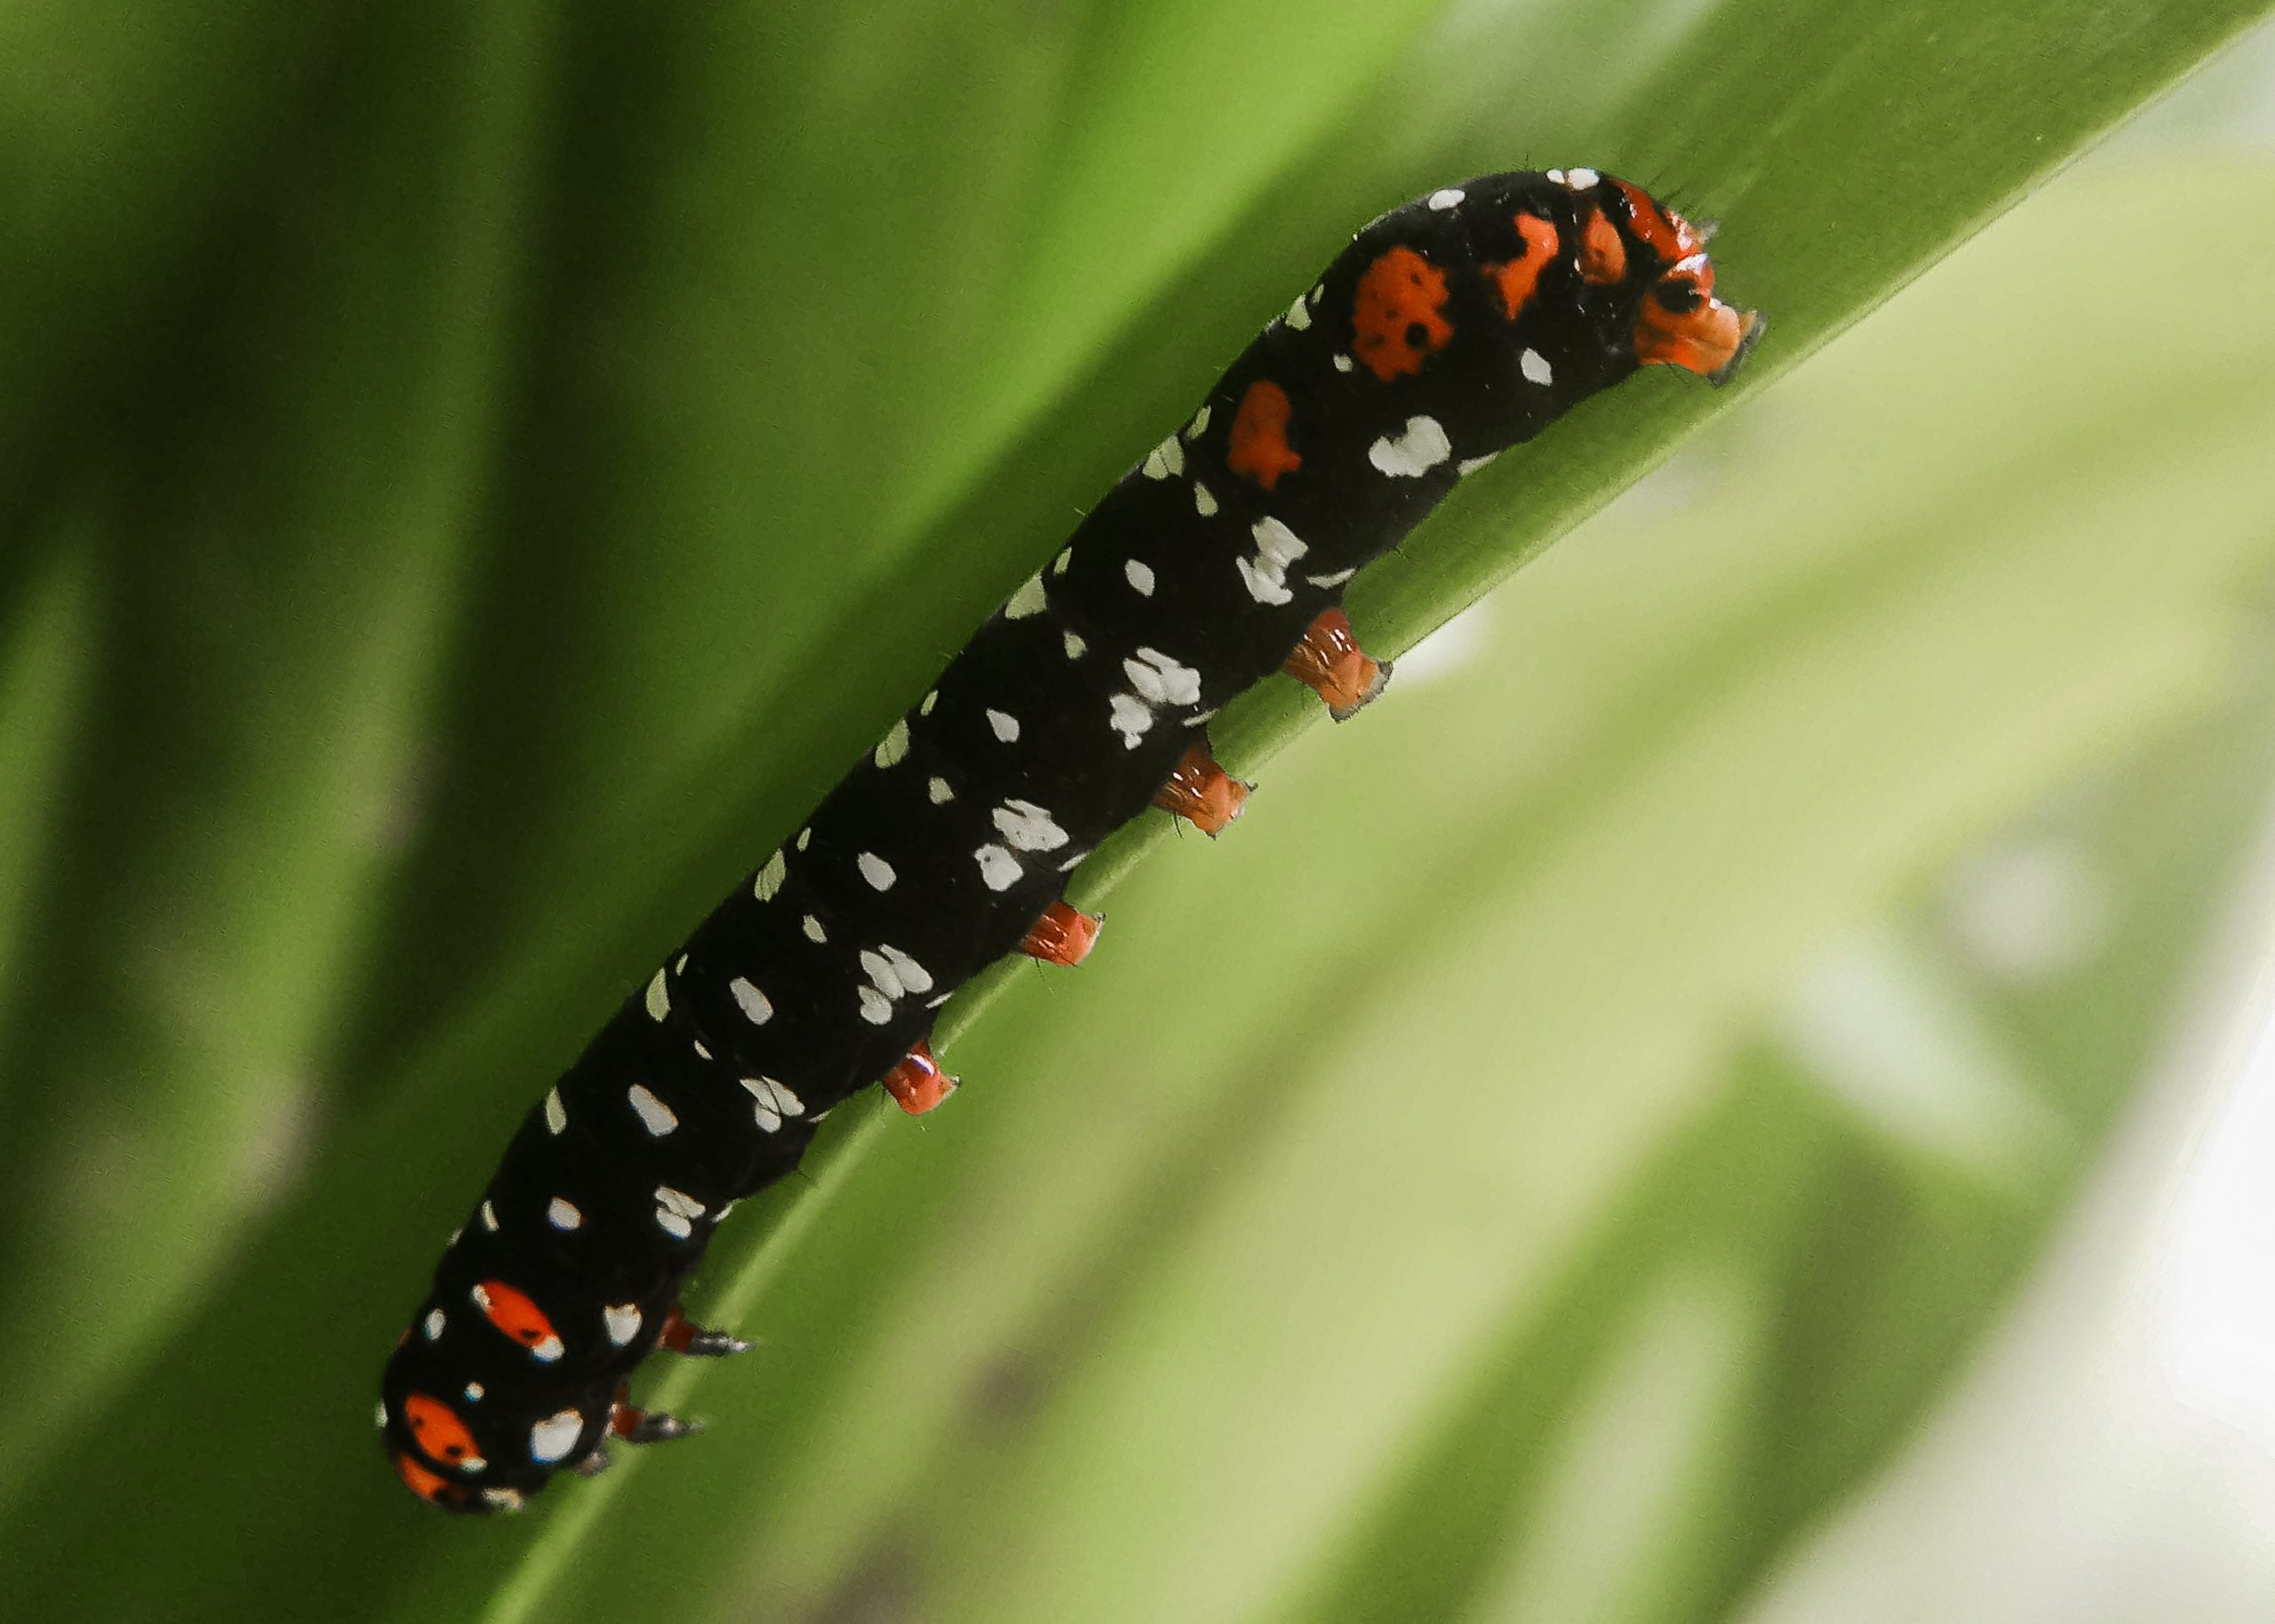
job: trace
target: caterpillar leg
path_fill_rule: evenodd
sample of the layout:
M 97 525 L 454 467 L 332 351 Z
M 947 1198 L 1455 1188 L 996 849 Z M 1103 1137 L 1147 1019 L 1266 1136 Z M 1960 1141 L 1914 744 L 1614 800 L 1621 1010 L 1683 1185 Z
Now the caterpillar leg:
M 1205 739 L 1190 745 L 1165 784 L 1153 798 L 1153 805 L 1186 819 L 1203 832 L 1214 838 L 1240 816 L 1253 785 L 1233 779 L 1216 760 Z
M 1031 927 L 1020 949 L 1022 952 L 1042 962 L 1069 967 L 1081 964 L 1091 951 L 1103 923 L 1104 915 L 1082 913 L 1063 901 L 1052 904 Z
M 1283 671 L 1313 689 L 1328 706 L 1331 718 L 1338 722 L 1348 719 L 1381 693 L 1392 673 L 1392 664 L 1373 660 L 1358 646 L 1346 614 L 1338 607 L 1321 612 L 1283 665 Z
M 614 1436 L 631 1445 L 638 1445 L 683 1437 L 701 1429 L 698 1422 L 660 1413 L 644 1411 L 619 1401 L 612 1412 L 610 1426 Z
M 925 1114 L 938 1106 L 959 1085 L 959 1079 L 945 1072 L 929 1049 L 929 1042 L 921 1041 L 882 1079 L 884 1087 L 904 1111 L 913 1116 Z
M 676 1305 L 670 1312 L 659 1339 L 659 1346 L 676 1353 L 698 1357 L 724 1357 L 748 1351 L 753 1344 L 723 1333 L 704 1329 L 687 1319 Z

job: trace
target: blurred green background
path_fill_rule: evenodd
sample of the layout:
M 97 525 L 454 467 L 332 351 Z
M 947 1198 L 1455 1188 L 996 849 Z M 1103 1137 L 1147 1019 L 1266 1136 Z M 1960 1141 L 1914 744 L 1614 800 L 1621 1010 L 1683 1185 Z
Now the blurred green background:
M 547 7 L 510 0 L 135 9 L 19 0 L 0 20 L 0 1318 L 17 1417 L 0 1435 L 0 1617 L 51 1619 L 2240 1620 L 2275 1610 L 2275 1209 L 2261 1195 L 2275 904 L 2275 50 L 2253 4 L 1428 3 Z M 1277 681 L 1225 720 L 1225 755 L 1262 783 L 1243 822 L 1213 844 L 1151 817 L 1077 876 L 1112 923 L 1080 973 L 1014 965 L 946 1012 L 945 1054 L 967 1087 L 923 1122 L 849 1107 L 812 1166 L 730 1227 L 690 1300 L 759 1349 L 721 1367 L 650 1370 L 640 1394 L 714 1424 L 507 1520 L 447 1521 L 402 1493 L 368 1436 L 378 1365 L 513 1122 L 616 999 L 820 793 L 1257 326 L 1374 211 L 1467 172 L 1574 162 L 1620 171 L 1715 219 L 1724 290 L 1772 324 L 1737 389 L 1646 375 L 1487 472 L 1353 592 L 1361 636 L 1405 659 L 1386 700 L 1338 729 Z M 2211 68 L 2056 178 L 2053 173 L 2223 46 Z

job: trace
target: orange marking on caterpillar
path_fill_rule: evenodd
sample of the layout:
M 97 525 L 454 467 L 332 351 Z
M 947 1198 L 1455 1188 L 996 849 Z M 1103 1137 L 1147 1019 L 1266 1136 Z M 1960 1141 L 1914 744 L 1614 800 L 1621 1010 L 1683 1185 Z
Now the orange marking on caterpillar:
M 1233 779 L 1215 760 L 1206 741 L 1198 741 L 1189 746 L 1162 788 L 1154 796 L 1153 805 L 1183 817 L 1213 839 L 1241 815 L 1252 785 Z
M 1070 967 L 1081 964 L 1090 952 L 1103 922 L 1103 915 L 1084 913 L 1062 901 L 1052 904 L 1034 923 L 1023 942 L 1020 951 L 1044 963 Z
M 441 1401 L 423 1393 L 408 1394 L 403 1406 L 406 1423 L 419 1448 L 433 1461 L 464 1470 L 479 1470 L 486 1464 L 469 1429 L 453 1410 Z
M 1513 218 L 1525 251 L 1516 259 L 1482 266 L 1483 272 L 1493 279 L 1507 320 L 1515 321 L 1534 298 L 1539 278 L 1561 246 L 1561 236 L 1553 223 L 1532 215 L 1520 213 Z
M 913 1116 L 925 1114 L 936 1108 L 959 1087 L 959 1079 L 945 1072 L 929 1049 L 929 1042 L 921 1041 L 882 1079 L 885 1089 L 906 1113 Z
M 397 1452 L 391 1455 L 395 1471 L 405 1486 L 430 1503 L 447 1508 L 455 1508 L 464 1501 L 463 1489 L 419 1463 L 408 1452 Z
M 538 1361 L 549 1364 L 560 1358 L 565 1350 L 563 1342 L 547 1314 L 526 1294 L 501 1280 L 491 1279 L 476 1284 L 470 1291 L 471 1299 L 492 1325 L 503 1333 L 528 1348 Z
M 1591 284 L 1604 285 L 1618 283 L 1626 275 L 1627 259 L 1624 243 L 1618 232 L 1600 208 L 1592 208 L 1580 231 L 1577 261 L 1582 278 Z
M 1353 314 L 1354 353 L 1381 381 L 1418 372 L 1425 358 L 1449 342 L 1453 330 L 1441 314 L 1449 296 L 1444 274 L 1414 249 L 1401 244 L 1386 251 L 1368 267 L 1358 283 Z
M 1302 458 L 1289 443 L 1286 432 L 1293 411 L 1286 391 L 1277 382 L 1260 378 L 1252 382 L 1245 392 L 1229 432 L 1226 465 L 1233 472 L 1249 479 L 1268 492 L 1273 490 L 1280 476 L 1300 468 Z
M 1683 217 L 1669 211 L 1630 182 L 1615 179 L 1630 206 L 1629 229 L 1666 266 L 1645 294 L 1632 334 L 1639 364 L 1671 364 L 1698 373 L 1718 386 L 1727 382 L 1762 333 L 1765 322 L 1758 312 L 1741 313 L 1713 297 L 1715 271 L 1704 251 L 1704 237 Z
M 1376 662 L 1357 643 L 1346 615 L 1339 607 L 1321 611 L 1282 666 L 1284 672 L 1310 686 L 1326 704 L 1334 720 L 1345 720 L 1378 696 L 1388 681 L 1393 668 L 1389 662 Z

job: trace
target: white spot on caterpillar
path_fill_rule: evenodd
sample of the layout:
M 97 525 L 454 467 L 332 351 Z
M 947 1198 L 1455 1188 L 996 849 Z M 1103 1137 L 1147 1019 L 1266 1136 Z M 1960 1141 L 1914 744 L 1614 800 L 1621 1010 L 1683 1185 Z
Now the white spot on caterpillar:
M 604 1327 L 611 1343 L 619 1347 L 628 1345 L 638 1333 L 643 1324 L 643 1315 L 636 1304 L 604 1305 L 603 1311 Z
M 990 843 L 977 848 L 974 855 L 984 881 L 989 889 L 999 892 L 1007 889 L 1021 878 L 1023 870 L 1007 849 L 999 845 Z
M 1457 464 L 1457 472 L 1459 476 L 1465 477 L 1489 466 L 1498 458 L 1499 452 L 1494 452 L 1481 457 L 1465 459 Z
M 1058 866 L 1058 871 L 1062 873 L 1072 872 L 1090 854 L 1086 851 L 1078 850 L 1064 860 Z
M 690 1047 L 697 1055 L 706 1062 L 712 1059 L 712 1053 L 700 1040 L 690 1040 Z
M 1450 442 L 1437 419 L 1425 416 L 1409 417 L 1401 438 L 1378 437 L 1369 448 L 1369 461 L 1380 472 L 1389 477 L 1416 478 L 1448 460 L 1451 452 Z
M 1136 750 L 1144 734 L 1149 730 L 1154 720 L 1152 710 L 1132 694 L 1116 694 L 1109 701 L 1110 728 L 1122 736 L 1126 750 Z
M 928 797 L 932 805 L 944 805 L 954 799 L 954 791 L 944 778 L 933 776 L 928 782 Z
M 883 1025 L 890 1020 L 892 1013 L 892 1003 L 874 987 L 865 985 L 858 989 L 859 1013 L 864 1020 L 873 1024 Z
M 1156 480 L 1162 480 L 1183 473 L 1184 457 L 1182 444 L 1173 434 L 1149 453 L 1143 466 L 1145 477 Z
M 679 975 L 684 975 L 690 959 L 690 954 L 682 952 L 677 958 L 674 965 L 674 973 Z
M 1080 659 L 1087 649 L 1087 644 L 1081 637 L 1071 632 L 1066 632 L 1063 637 L 1063 648 L 1066 657 L 1070 660 Z
M 426 1339 L 431 1341 L 438 1340 L 448 1322 L 443 1310 L 437 1308 L 429 1311 L 422 1322 L 422 1332 Z
M 1006 602 L 1004 612 L 1007 618 L 1016 620 L 1028 617 L 1043 610 L 1047 605 L 1047 596 L 1042 575 L 1039 571 L 1020 586 Z
M 1356 567 L 1340 571 L 1320 575 L 1305 577 L 1308 585 L 1321 588 L 1330 588 L 1343 585 L 1351 579 L 1357 572 Z
M 938 689 L 929 690 L 920 704 L 919 710 L 920 716 L 928 717 L 931 714 L 938 702 L 939 697 Z
M 479 1403 L 484 1397 L 487 1390 L 480 1381 L 468 1381 L 462 1389 L 463 1397 L 470 1403 Z
M 890 944 L 881 944 L 877 951 L 863 949 L 858 956 L 862 968 L 874 984 L 874 990 L 890 1000 L 930 991 L 935 982 L 926 968 L 913 958 Z
M 385 1402 L 381 1399 L 375 1407 L 375 1423 L 378 1428 L 383 1429 L 387 1425 L 388 1414 Z
M 651 1020 L 661 1022 L 667 1016 L 670 1006 L 665 971 L 659 968 L 648 984 L 645 994 L 645 1008 Z
M 583 1418 L 575 1409 L 563 1410 L 532 1425 L 530 1436 L 530 1452 L 532 1460 L 540 1464 L 552 1464 L 563 1459 L 574 1445 L 583 1429 Z
M 802 829 L 794 842 L 795 849 L 802 853 L 807 850 L 810 845 L 812 833 L 811 826 Z
M 761 902 L 770 901 L 778 894 L 786 876 L 786 860 L 784 853 L 778 848 L 754 876 L 753 888 L 755 898 Z
M 1200 702 L 1200 676 L 1197 670 L 1182 665 L 1175 658 L 1149 647 L 1140 647 L 1135 658 L 1123 661 L 1123 669 L 1133 687 L 1149 704 L 1186 705 Z
M 1213 516 L 1218 512 L 1218 503 L 1205 485 L 1197 481 L 1193 484 L 1193 496 L 1195 509 L 1199 515 L 1204 518 Z
M 1566 184 L 1566 174 L 1564 171 L 1560 169 L 1552 169 L 1545 172 L 1551 182 L 1561 186 Z
M 627 1100 L 651 1137 L 661 1137 L 674 1132 L 678 1125 L 678 1118 L 667 1104 L 643 1085 L 634 1084 L 627 1089 Z
M 1451 210 L 1464 201 L 1465 195 L 1464 191 L 1458 188 L 1447 187 L 1435 191 L 1427 198 L 1427 207 L 1433 211 L 1442 211 Z
M 1210 418 L 1210 407 L 1205 402 L 1199 409 L 1185 431 L 1187 440 L 1197 438 L 1206 431 Z
M 910 732 L 906 718 L 895 721 L 874 752 L 874 759 L 878 768 L 890 768 L 906 757 L 909 748 Z
M 581 1210 L 563 1198 L 555 1197 L 549 1202 L 547 1214 L 549 1223 L 556 1229 L 564 1231 L 572 1231 L 580 1227 L 582 1220 Z
M 1336 370 L 1341 373 L 1349 373 L 1353 370 L 1354 363 L 1352 356 L 1345 353 L 1337 353 L 1332 356 L 1332 363 Z
M 1565 171 L 1562 177 L 1562 184 L 1574 190 L 1586 190 L 1597 186 L 1600 179 L 1599 172 L 1591 168 L 1582 167 Z M 1553 171 L 1551 179 L 1557 179 Z
M 1198 712 L 1185 719 L 1183 725 L 1189 728 L 1202 726 L 1217 713 L 1213 708 Z
M 1050 567 L 1050 573 L 1054 576 L 1063 576 L 1071 564 L 1072 557 L 1072 547 L 1063 548 L 1054 560 Z
M 857 865 L 863 878 L 874 889 L 882 892 L 890 889 L 897 878 L 896 872 L 889 863 L 873 853 L 864 851 L 857 856 Z
M 525 1506 L 525 1499 L 522 1492 L 509 1487 L 499 1486 L 485 1486 L 482 1491 L 483 1501 L 494 1509 L 509 1513 L 521 1511 Z
M 1031 801 L 1015 798 L 1008 800 L 991 813 L 994 824 L 1008 846 L 1017 851 L 1044 852 L 1058 849 L 1067 844 L 1071 837 L 1058 824 L 1047 809 Z M 929 990 L 929 977 L 925 987 L 916 991 Z
M 485 1230 L 491 1232 L 496 1232 L 500 1226 L 492 1204 L 490 1200 L 486 1199 L 480 1205 L 479 1216 Z
M 754 1025 L 763 1025 L 770 1019 L 774 1012 L 770 1000 L 764 992 L 747 979 L 738 977 L 730 982 L 729 987 L 730 993 L 746 1018 Z
M 826 934 L 820 921 L 813 914 L 805 914 L 802 919 L 802 930 L 809 940 L 818 944 L 826 942 Z
M 669 1186 L 659 1186 L 655 1191 L 655 1198 L 659 1206 L 690 1219 L 701 1216 L 707 1210 L 704 1203 L 683 1191 Z
M 953 992 L 944 992 L 926 1001 L 925 1007 L 929 1008 L 938 1008 L 953 998 Z M 821 1120 L 818 1117 L 817 1121 Z
M 1017 719 L 1003 712 L 989 708 L 986 714 L 990 729 L 1000 742 L 1007 744 L 1014 742 L 1019 737 L 1020 726 Z
M 545 1120 L 549 1133 L 557 1135 L 564 1131 L 568 1120 L 564 1104 L 560 1097 L 558 1087 L 549 1089 L 544 1103 Z
M 917 994 L 930 991 L 935 983 L 928 969 L 912 957 L 891 944 L 880 944 L 880 951 L 908 993 Z
M 1287 567 L 1309 551 L 1306 545 L 1276 518 L 1267 517 L 1255 522 L 1250 530 L 1258 550 L 1255 559 L 1241 558 L 1236 564 L 1252 598 L 1262 603 L 1277 606 L 1291 602 L 1292 593 L 1286 585 Z
M 1525 378 L 1535 385 L 1546 386 L 1553 382 L 1553 371 L 1550 364 L 1537 350 L 1528 347 L 1520 355 L 1520 371 Z
M 1283 319 L 1289 329 L 1299 331 L 1307 330 L 1311 323 L 1310 311 L 1303 297 L 1299 296 L 1289 306 Z
M 705 1210 L 703 1204 L 686 1193 L 663 1185 L 656 1190 L 657 1206 L 654 1217 L 659 1228 L 676 1239 L 686 1239 L 691 1235 L 692 1219 L 701 1216 Z
M 739 1079 L 742 1087 L 754 1096 L 755 1121 L 762 1130 L 770 1133 L 777 1131 L 785 1118 L 802 1116 L 804 1107 L 797 1095 L 785 1085 L 771 1078 Z
M 1151 597 L 1153 592 L 1155 581 L 1154 573 L 1149 566 L 1134 559 L 1125 561 L 1124 573 L 1129 585 L 1141 595 Z

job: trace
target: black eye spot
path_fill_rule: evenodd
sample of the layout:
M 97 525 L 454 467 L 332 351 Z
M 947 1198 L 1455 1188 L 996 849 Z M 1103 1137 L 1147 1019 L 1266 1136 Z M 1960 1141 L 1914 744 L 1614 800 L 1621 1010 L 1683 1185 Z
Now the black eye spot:
M 1409 347 L 1418 350 L 1425 347 L 1429 330 L 1424 323 L 1417 322 L 1409 324 L 1405 332 L 1405 340 Z
M 1698 308 L 1704 300 L 1694 283 L 1687 279 L 1667 279 L 1658 283 L 1652 288 L 1652 296 L 1661 307 L 1673 314 L 1686 314 Z

